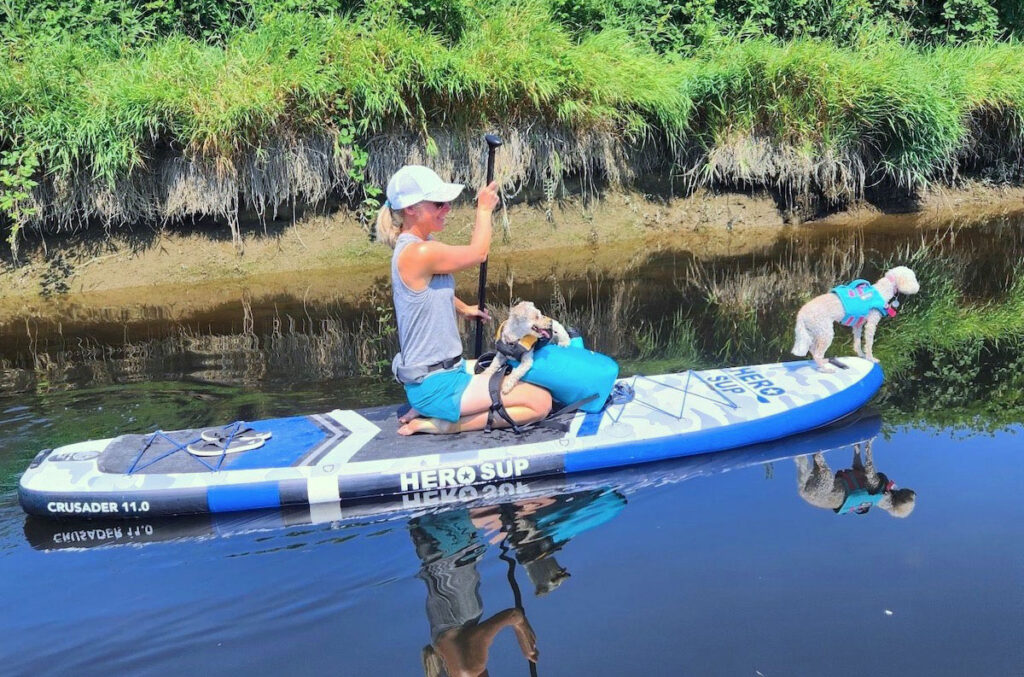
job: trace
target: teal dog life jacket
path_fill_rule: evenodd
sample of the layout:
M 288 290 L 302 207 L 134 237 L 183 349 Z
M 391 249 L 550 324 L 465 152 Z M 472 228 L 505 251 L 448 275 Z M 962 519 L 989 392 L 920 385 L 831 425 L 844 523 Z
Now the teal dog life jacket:
M 839 514 L 866 514 L 870 508 L 878 504 L 884 496 L 895 488 L 895 483 L 887 478 L 883 473 L 878 473 L 880 484 L 874 492 L 870 491 L 866 485 L 866 474 L 861 470 L 848 469 L 840 471 L 836 474 L 836 478 L 842 482 L 846 496 L 843 504 L 834 511 Z
M 871 310 L 877 310 L 884 316 L 892 317 L 896 314 L 895 310 L 867 280 L 859 279 L 845 285 L 840 285 L 833 288 L 831 292 L 837 295 L 841 301 L 845 315 L 841 322 L 844 326 L 859 327 L 865 323 Z

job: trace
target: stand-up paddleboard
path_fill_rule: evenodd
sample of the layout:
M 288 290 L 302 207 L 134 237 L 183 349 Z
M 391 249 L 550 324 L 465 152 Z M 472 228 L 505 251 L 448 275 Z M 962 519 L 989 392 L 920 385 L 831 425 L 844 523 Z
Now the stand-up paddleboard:
M 722 452 L 677 458 L 646 464 L 567 475 L 520 479 L 499 484 L 490 492 L 403 494 L 338 503 L 339 510 L 327 510 L 322 506 L 299 505 L 252 511 L 167 517 L 143 517 L 133 520 L 57 520 L 31 516 L 25 519 L 24 532 L 27 542 L 37 550 L 69 550 L 229 537 L 255 532 L 266 532 L 325 523 L 336 525 L 405 521 L 428 512 L 439 512 L 451 509 L 469 509 L 535 500 L 542 497 L 556 500 L 589 492 L 616 492 L 626 497 L 652 486 L 663 486 L 816 453 L 828 453 L 870 441 L 881 432 L 881 417 L 876 413 L 858 413 L 830 425 L 779 440 Z
M 399 437 L 395 407 L 334 411 L 317 415 L 234 423 L 217 428 L 150 433 L 83 442 L 40 452 L 20 480 L 19 500 L 27 513 L 61 518 L 118 518 L 222 512 L 308 505 L 325 512 L 340 512 L 340 501 L 392 495 L 478 497 L 510 481 L 608 468 L 720 451 L 773 440 L 823 426 L 857 410 L 871 398 L 884 380 L 879 366 L 859 358 L 841 358 L 832 373 L 821 373 L 810 360 L 621 379 L 610 403 L 597 413 L 575 412 L 553 418 L 518 435 L 509 431 Z

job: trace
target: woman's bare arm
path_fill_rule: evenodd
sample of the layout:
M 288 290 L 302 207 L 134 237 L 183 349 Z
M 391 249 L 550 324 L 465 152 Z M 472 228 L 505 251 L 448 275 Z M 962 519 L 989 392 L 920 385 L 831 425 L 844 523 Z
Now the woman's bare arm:
M 493 182 L 478 192 L 475 223 L 470 243 L 466 245 L 449 245 L 431 240 L 407 247 L 399 259 L 399 267 L 404 281 L 427 281 L 432 275 L 452 273 L 481 264 L 488 256 L 492 235 L 491 219 L 493 210 L 497 204 L 497 184 Z

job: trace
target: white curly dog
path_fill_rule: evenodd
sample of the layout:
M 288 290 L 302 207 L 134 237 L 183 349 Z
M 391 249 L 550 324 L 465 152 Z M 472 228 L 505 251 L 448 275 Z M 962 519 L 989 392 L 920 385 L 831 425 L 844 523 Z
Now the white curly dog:
M 857 297 L 862 301 L 861 310 L 866 311 L 859 318 L 850 314 L 838 288 L 830 292 L 813 298 L 798 310 L 795 326 L 795 341 L 791 352 L 797 356 L 805 356 L 809 351 L 820 372 L 833 372 L 834 368 L 825 361 L 825 354 L 834 339 L 834 323 L 841 323 L 852 328 L 854 338 L 853 347 L 858 356 L 877 362 L 872 353 L 875 331 L 884 311 L 893 316 L 897 304 L 892 302 L 897 294 L 915 294 L 921 289 L 914 273 L 909 267 L 899 266 L 887 271 L 885 276 L 872 285 L 864 284 L 856 288 L 852 286 L 841 293 L 845 296 Z M 862 333 L 864 345 L 863 351 L 861 345 Z
M 515 359 L 520 363 L 505 379 L 501 389 L 502 394 L 508 394 L 532 366 L 535 346 L 540 339 L 550 340 L 561 346 L 569 345 L 570 338 L 565 328 L 557 321 L 543 314 L 532 302 L 523 301 L 511 308 L 508 319 L 499 326 L 496 338 L 496 350 L 493 360 L 483 373 L 489 377 L 506 364 L 509 359 Z

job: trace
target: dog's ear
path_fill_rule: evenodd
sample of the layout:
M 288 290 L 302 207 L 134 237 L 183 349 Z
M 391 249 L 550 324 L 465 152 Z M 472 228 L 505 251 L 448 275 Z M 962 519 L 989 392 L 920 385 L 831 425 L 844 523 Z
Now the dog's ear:
M 504 324 L 502 332 L 502 339 L 506 341 L 513 342 L 517 341 L 529 332 L 531 325 L 529 318 L 525 312 L 524 303 L 528 302 L 524 302 L 514 307 L 510 313 L 508 319 Z
M 908 267 L 904 266 L 897 266 L 886 272 L 886 276 L 891 276 L 896 279 L 899 292 L 907 294 L 915 294 L 920 291 L 920 287 L 914 271 Z
M 520 301 L 510 307 L 509 315 L 509 319 L 528 317 L 533 304 L 527 301 Z
M 905 267 L 905 277 L 903 291 L 908 294 L 917 294 L 920 290 L 920 286 L 915 274 L 911 269 Z

